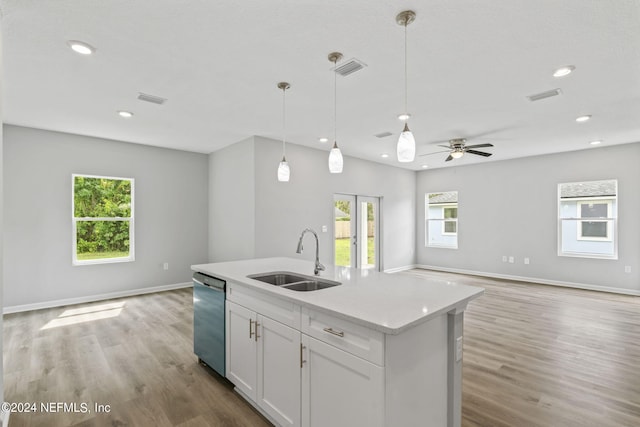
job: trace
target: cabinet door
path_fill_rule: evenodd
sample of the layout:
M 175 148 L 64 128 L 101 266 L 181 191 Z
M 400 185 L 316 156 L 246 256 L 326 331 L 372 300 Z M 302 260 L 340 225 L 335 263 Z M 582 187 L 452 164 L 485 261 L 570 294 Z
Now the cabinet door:
M 302 372 L 302 427 L 351 427 L 355 426 L 382 427 L 384 418 L 384 369 L 356 356 L 303 334 L 302 339 L 305 360 Z
M 300 332 L 269 318 L 258 315 L 259 324 L 258 351 L 258 405 L 281 426 L 300 426 L 300 392 L 301 370 L 301 353 Z
M 234 385 L 248 397 L 254 401 L 256 400 L 257 380 L 257 351 L 256 328 L 257 317 L 256 313 L 232 302 L 227 300 L 226 303 L 226 327 L 227 339 L 226 362 L 226 376 Z

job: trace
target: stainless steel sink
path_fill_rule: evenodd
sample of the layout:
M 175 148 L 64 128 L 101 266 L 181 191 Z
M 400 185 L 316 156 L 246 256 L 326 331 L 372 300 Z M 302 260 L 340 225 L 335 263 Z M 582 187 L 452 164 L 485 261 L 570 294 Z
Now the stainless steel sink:
M 283 271 L 279 271 L 277 272 L 261 273 L 249 275 L 246 277 L 273 285 L 278 286 L 295 291 L 313 291 L 341 285 L 342 283 L 311 276 L 300 275 L 295 273 Z
M 297 275 L 293 273 L 287 272 L 271 272 L 269 273 L 265 273 L 255 274 L 247 276 L 247 277 L 273 285 L 280 286 L 308 280 L 310 279 L 305 276 Z
M 327 288 L 339 285 L 342 283 L 325 280 L 315 280 L 308 280 L 288 285 L 282 287 L 284 288 L 296 291 L 313 291 Z

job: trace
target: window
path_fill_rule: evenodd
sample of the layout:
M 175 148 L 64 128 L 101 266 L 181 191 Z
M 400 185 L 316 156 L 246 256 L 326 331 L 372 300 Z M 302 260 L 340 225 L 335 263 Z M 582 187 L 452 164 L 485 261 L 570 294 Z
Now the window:
M 559 255 L 568 256 L 608 258 L 617 259 L 617 241 L 616 237 L 617 213 L 617 180 L 595 181 L 558 184 L 559 200 Z
M 443 234 L 457 234 L 457 205 L 453 206 L 443 206 L 444 217 L 443 226 Z
M 449 191 L 451 192 L 428 193 L 425 198 L 425 208 L 426 228 L 425 245 L 434 247 L 457 248 L 458 218 L 458 204 L 457 191 Z
M 73 254 L 72 261 L 73 265 L 78 265 L 134 261 L 134 203 L 134 179 L 83 175 L 72 175 L 73 183 L 72 210 L 73 219 Z
M 611 210 L 612 204 L 611 200 L 600 200 L 598 201 L 582 201 L 578 202 L 578 214 L 581 219 L 578 234 L 578 240 L 601 240 L 612 241 L 612 223 L 608 220 L 603 220 L 600 218 L 607 218 L 611 217 Z M 590 220 L 586 221 L 582 218 L 589 218 Z

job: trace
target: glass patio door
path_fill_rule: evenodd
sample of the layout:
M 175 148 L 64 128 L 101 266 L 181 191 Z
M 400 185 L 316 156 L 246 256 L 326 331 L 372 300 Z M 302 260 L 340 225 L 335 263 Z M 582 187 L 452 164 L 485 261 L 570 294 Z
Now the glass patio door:
M 379 242 L 379 198 L 363 196 L 336 194 L 334 198 L 334 262 L 336 266 L 346 266 L 356 268 L 370 268 L 379 270 L 379 255 L 380 251 Z

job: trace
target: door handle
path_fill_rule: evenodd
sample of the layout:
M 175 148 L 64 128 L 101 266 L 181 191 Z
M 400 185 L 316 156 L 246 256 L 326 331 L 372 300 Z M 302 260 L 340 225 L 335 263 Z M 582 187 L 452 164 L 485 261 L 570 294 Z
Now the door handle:
M 249 319 L 249 339 L 252 339 L 254 334 L 252 326 L 253 326 L 253 320 L 251 319 Z
M 257 342 L 259 337 L 261 337 L 258 334 L 258 326 L 260 325 L 257 320 L 254 322 L 255 326 L 255 330 L 254 335 L 256 343 Z

